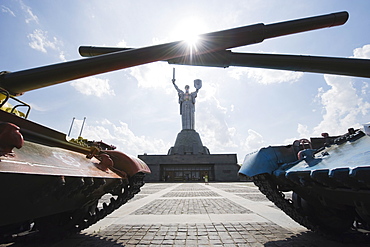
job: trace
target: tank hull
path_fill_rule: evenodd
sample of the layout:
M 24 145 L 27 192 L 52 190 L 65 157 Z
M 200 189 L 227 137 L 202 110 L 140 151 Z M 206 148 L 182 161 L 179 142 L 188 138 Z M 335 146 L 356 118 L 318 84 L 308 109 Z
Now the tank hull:
M 342 238 L 347 234 L 355 232 L 359 234 L 370 230 L 370 138 L 361 131 L 350 130 L 346 135 L 330 138 L 311 138 L 311 142 L 307 140 L 299 145 L 293 145 L 269 147 L 246 157 L 244 163 L 239 172 L 241 175 L 250 176 L 262 193 L 293 219 L 307 228 L 324 235 L 331 236 L 341 234 Z
M 0 206 L 0 243 L 14 241 L 17 237 L 34 233 L 46 238 L 59 238 L 86 228 L 103 218 L 125 203 L 140 191 L 140 187 L 144 185 L 144 175 L 151 172 L 143 161 L 115 150 L 106 150 L 100 149 L 96 146 L 81 146 L 67 141 L 64 134 L 0 110 L 0 190 L 3 200 Z

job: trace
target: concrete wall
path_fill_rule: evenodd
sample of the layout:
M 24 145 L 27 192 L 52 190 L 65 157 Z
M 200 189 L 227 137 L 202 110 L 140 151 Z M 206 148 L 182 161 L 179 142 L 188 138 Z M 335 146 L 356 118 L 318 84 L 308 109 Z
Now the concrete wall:
M 237 159 L 236 154 L 193 154 L 191 155 L 139 155 L 138 157 L 146 163 L 150 167 L 152 174 L 146 175 L 145 181 L 152 182 L 156 182 L 161 181 L 161 177 L 160 170 L 161 165 L 172 165 L 176 166 L 177 164 L 188 165 L 214 165 L 215 181 L 220 182 L 239 181 L 238 171 L 240 167 L 237 163 Z
M 239 181 L 239 177 L 238 172 L 240 168 L 241 167 L 237 164 L 223 164 L 219 163 L 221 164 L 215 164 L 214 168 L 215 176 L 215 181 L 218 182 L 230 182 Z

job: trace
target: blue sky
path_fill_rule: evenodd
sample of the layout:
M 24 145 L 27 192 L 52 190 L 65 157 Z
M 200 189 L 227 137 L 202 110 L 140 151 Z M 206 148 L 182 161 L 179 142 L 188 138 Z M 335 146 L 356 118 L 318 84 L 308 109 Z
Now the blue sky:
M 204 82 L 197 98 L 195 128 L 211 153 L 237 153 L 240 164 L 246 154 L 264 146 L 290 144 L 294 139 L 318 136 L 324 131 L 332 135 L 344 133 L 350 127 L 356 128 L 369 121 L 370 100 L 369 91 L 369 79 L 308 73 L 248 68 L 213 68 L 170 65 L 163 61 L 112 72 L 28 92 L 18 98 L 33 106 L 29 119 L 68 134 L 72 118 L 76 118 L 71 137 L 77 137 L 84 117 L 86 121 L 82 136 L 89 139 L 101 140 L 114 145 L 121 151 L 134 155 L 146 153 L 153 154 L 165 154 L 174 143 L 181 126 L 177 94 L 171 83 L 172 67 L 176 68 L 177 85 L 182 89 L 188 83 L 194 91 L 193 80 L 199 78 Z M 74 1 L 69 0 L 49 1 L 1 0 L 0 5 L 1 36 L 0 41 L 0 71 L 16 71 L 66 61 L 81 59 L 78 50 L 79 45 L 134 47 L 140 47 L 180 40 L 193 32 L 204 33 L 259 23 L 265 24 L 347 10 L 350 16 L 345 25 L 265 40 L 261 43 L 238 48 L 232 51 L 309 55 L 370 58 L 370 1 L 311 0 L 307 1 L 274 1 L 270 0 L 236 1 Z

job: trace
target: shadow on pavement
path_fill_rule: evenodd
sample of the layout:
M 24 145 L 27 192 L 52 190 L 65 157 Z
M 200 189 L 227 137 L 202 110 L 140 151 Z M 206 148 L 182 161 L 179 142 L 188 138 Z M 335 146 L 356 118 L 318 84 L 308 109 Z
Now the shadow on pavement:
M 364 237 L 355 236 L 351 239 L 350 237 L 345 240 L 349 242 L 341 242 L 328 240 L 311 232 L 306 232 L 294 235 L 289 238 L 265 242 L 261 239 L 258 238 L 257 233 L 255 236 L 258 242 L 241 242 L 239 241 L 233 245 L 228 242 L 227 246 L 256 246 L 275 247 L 279 246 L 290 247 L 296 246 L 303 247 L 319 247 L 323 246 L 328 247 L 361 247 L 369 246 L 370 240 L 368 236 Z M 97 246 L 102 247 L 135 246 L 138 244 L 141 246 L 149 246 L 153 244 L 149 241 L 143 244 L 139 239 L 136 243 L 128 240 L 122 239 L 114 240 L 97 235 L 77 234 L 56 242 L 44 241 L 33 237 L 25 238 L 20 241 L 6 245 L 2 245 L 0 246 L 19 247 L 66 247 L 64 246 L 73 247 L 88 247 Z M 176 246 L 187 246 L 183 240 L 183 244 L 176 243 Z M 210 242 L 207 246 L 213 246 Z M 220 247 L 224 245 L 216 245 Z
M 269 247 L 274 247 L 281 246 L 288 247 L 292 246 L 307 247 L 319 247 L 323 246 L 328 247 L 365 247 L 370 246 L 370 236 L 357 234 L 353 235 L 347 235 L 334 240 L 334 239 L 330 240 L 316 234 L 312 232 L 306 232 L 295 235 L 293 235 L 286 239 L 281 240 L 271 241 L 264 243 L 264 246 Z
M 102 237 L 97 235 L 76 234 L 64 239 L 60 240 L 47 240 L 36 237 L 30 236 L 32 237 L 23 238 L 13 243 L 6 244 L 0 245 L 2 247 L 67 247 L 65 246 L 72 247 L 90 247 L 95 246 L 104 247 L 121 246 L 125 246 L 124 244 L 117 241 L 113 241 Z

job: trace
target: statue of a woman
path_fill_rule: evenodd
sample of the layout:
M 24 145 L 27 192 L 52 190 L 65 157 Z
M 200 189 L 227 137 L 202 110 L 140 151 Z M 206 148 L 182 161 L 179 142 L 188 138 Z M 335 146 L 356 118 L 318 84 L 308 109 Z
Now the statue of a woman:
M 182 117 L 182 129 L 194 129 L 195 117 L 194 118 L 195 106 L 195 99 L 199 90 L 201 87 L 201 80 L 198 79 L 194 80 L 194 86 L 196 87 L 196 91 L 189 93 L 189 85 L 185 85 L 185 92 L 179 89 L 175 83 L 175 79 L 172 79 L 172 82 L 179 95 L 180 113 Z

